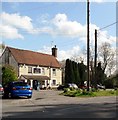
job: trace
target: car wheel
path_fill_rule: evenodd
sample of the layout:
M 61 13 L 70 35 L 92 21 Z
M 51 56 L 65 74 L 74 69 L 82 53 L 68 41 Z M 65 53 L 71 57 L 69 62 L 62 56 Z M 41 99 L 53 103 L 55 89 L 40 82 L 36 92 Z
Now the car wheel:
M 28 96 L 26 97 L 31 98 L 33 96 Z
M 12 94 L 10 92 L 8 96 L 10 97 L 8 98 L 14 98 Z
M 9 95 L 8 94 L 4 94 L 3 97 L 3 98 L 8 99 L 9 97 Z
M 15 98 L 15 96 L 11 95 L 10 96 L 11 99 Z

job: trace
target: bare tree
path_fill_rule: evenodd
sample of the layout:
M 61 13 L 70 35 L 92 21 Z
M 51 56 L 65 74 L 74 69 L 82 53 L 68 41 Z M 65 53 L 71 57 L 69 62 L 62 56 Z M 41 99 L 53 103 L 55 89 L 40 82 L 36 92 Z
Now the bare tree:
M 84 47 L 81 51 L 82 51 L 81 55 L 80 53 L 76 54 L 72 54 L 74 55 L 70 58 L 72 61 L 78 62 L 76 63 L 81 62 L 79 63 L 84 62 L 85 64 L 86 60 L 87 51 Z
M 73 61 L 78 62 L 76 63 L 84 61 L 84 57 L 82 56 L 77 55 L 73 55 L 70 59 Z
M 106 70 L 106 68 L 109 68 L 111 74 L 111 71 L 115 64 L 114 60 L 115 56 L 115 51 L 113 51 L 113 50 L 110 43 L 105 42 L 105 43 L 102 44 L 99 48 L 99 53 L 98 51 L 99 57 L 99 59 L 102 63 L 102 67 L 104 74 Z
M 113 71 L 114 75 L 115 73 L 116 67 L 115 62 L 116 64 L 116 60 L 114 58 L 113 60 L 109 62 L 108 66 L 108 70 L 110 77 Z

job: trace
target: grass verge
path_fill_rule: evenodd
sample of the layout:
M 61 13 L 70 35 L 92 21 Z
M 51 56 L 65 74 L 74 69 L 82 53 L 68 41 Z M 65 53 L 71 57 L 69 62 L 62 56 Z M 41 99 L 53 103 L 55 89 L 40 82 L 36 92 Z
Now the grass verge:
M 91 97 L 104 96 L 117 96 L 118 94 L 118 90 L 103 90 L 91 91 L 90 89 L 89 93 L 85 88 L 84 90 L 80 89 L 76 90 L 77 89 L 67 89 L 69 88 L 65 89 L 63 93 L 61 94 L 65 96 L 76 97 Z

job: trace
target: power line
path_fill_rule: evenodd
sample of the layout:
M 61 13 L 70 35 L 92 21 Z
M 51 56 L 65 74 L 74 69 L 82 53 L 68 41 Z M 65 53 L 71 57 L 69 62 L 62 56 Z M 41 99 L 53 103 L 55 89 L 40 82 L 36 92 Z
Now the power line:
M 118 23 L 118 21 L 115 22 L 104 27 L 99 29 L 100 30 L 102 30 L 106 28 L 110 27 L 115 24 Z

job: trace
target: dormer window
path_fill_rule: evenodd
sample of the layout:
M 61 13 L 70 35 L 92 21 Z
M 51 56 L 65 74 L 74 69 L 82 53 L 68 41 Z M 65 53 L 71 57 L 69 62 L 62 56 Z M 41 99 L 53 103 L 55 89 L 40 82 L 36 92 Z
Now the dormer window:
M 28 73 L 32 73 L 32 67 L 28 67 Z
M 52 69 L 53 75 L 57 76 L 56 75 L 56 69 Z
M 39 68 L 34 68 L 34 73 L 41 73 L 41 69 Z
M 45 70 L 46 69 L 42 68 L 42 74 L 45 75 Z

